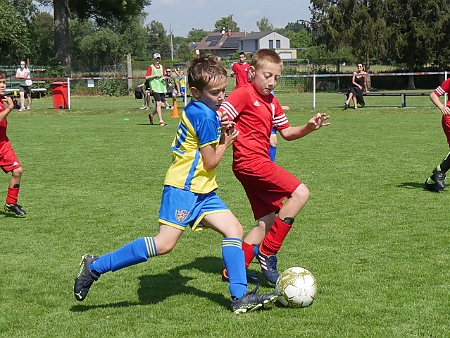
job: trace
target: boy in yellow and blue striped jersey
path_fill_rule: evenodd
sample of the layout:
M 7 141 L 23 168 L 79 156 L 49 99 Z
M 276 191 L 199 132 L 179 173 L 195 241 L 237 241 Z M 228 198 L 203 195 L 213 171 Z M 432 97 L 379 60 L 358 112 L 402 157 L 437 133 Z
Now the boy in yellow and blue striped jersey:
M 204 228 L 210 228 L 222 234 L 222 257 L 229 276 L 232 312 L 239 313 L 255 310 L 275 301 L 276 294 L 258 294 L 256 289 L 248 292 L 244 258 L 242 247 L 243 227 L 215 192 L 218 187 L 216 180 L 216 169 L 226 150 L 237 139 L 238 131 L 234 130 L 234 123 L 227 122 L 221 123 L 221 118 L 216 111 L 224 100 L 227 76 L 225 69 L 211 57 L 199 57 L 190 64 L 188 70 L 188 82 L 193 99 L 185 108 L 182 114 L 176 135 L 172 145 L 173 158 L 165 179 L 159 215 L 159 230 L 157 236 L 140 238 L 117 250 L 98 257 L 88 254 L 83 256 L 79 275 L 75 278 L 74 295 L 78 301 L 84 300 L 93 282 L 106 272 L 117 270 L 146 261 L 150 258 L 170 252 L 174 247 L 188 225 L 194 231 Z

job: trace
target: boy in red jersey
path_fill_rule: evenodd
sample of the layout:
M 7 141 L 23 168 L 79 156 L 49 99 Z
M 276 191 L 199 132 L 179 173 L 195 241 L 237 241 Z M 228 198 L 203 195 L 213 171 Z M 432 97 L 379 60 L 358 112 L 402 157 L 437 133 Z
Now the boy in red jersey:
M 306 125 L 294 127 L 290 125 L 278 101 L 271 92 L 277 84 L 282 71 L 283 64 L 281 58 L 274 51 L 267 49 L 262 49 L 256 52 L 252 60 L 249 72 L 252 85 L 237 88 L 230 95 L 219 110 L 236 123 L 235 127 L 239 132 L 239 136 L 233 144 L 233 172 L 242 185 L 250 202 L 254 216 L 258 223 L 245 238 L 242 247 L 245 254 L 246 268 L 256 256 L 261 266 L 263 274 L 268 281 L 275 284 L 279 275 L 277 268 L 277 254 L 297 215 L 306 203 L 309 197 L 309 190 L 298 178 L 272 161 L 269 156 L 270 138 L 272 128 L 278 131 L 283 138 L 289 141 L 298 139 L 322 127 L 330 125 L 325 121 L 330 117 L 324 113 L 319 113 L 312 117 Z M 284 199 L 288 200 L 283 204 Z
M 447 79 L 442 83 L 430 94 L 430 98 L 434 105 L 439 108 L 442 114 L 442 127 L 447 139 L 447 142 L 450 146 L 450 101 L 447 101 L 446 107 L 440 100 L 440 96 L 450 92 L 450 79 Z M 450 168 L 450 151 L 443 160 L 438 166 L 433 169 L 432 174 L 429 178 L 425 181 L 424 188 L 431 191 L 439 192 L 443 192 L 445 187 L 445 179 L 446 173 Z
M 231 71 L 231 76 L 237 77 L 236 78 L 236 88 L 243 86 L 249 83 L 249 81 L 248 77 L 250 65 L 245 61 L 246 57 L 244 52 L 240 52 L 239 55 L 239 62 L 233 64 Z
M 12 99 L 9 97 L 4 96 L 6 87 L 6 74 L 0 71 L 0 168 L 6 173 L 11 172 L 12 174 L 8 188 L 6 203 L 4 208 L 5 212 L 10 212 L 15 214 L 18 216 L 23 216 L 27 213 L 17 203 L 20 185 L 20 181 L 23 170 L 6 134 L 7 124 L 7 120 L 6 118 L 13 109 L 14 105 Z M 7 108 L 5 105 L 6 102 Z

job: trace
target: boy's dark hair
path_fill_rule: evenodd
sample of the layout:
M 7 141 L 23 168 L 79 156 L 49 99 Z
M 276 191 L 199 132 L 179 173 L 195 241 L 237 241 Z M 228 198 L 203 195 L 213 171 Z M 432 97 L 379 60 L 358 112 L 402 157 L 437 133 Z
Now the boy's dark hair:
M 194 87 L 201 91 L 207 86 L 210 81 L 216 79 L 220 77 L 227 77 L 227 73 L 220 63 L 217 62 L 216 56 L 209 55 L 196 58 L 189 64 L 188 69 L 188 81 L 189 87 Z
M 253 66 L 256 70 L 260 67 L 265 63 L 271 63 L 279 65 L 282 67 L 283 66 L 283 62 L 280 56 L 274 51 L 270 49 L 259 49 L 254 55 L 251 62 L 251 66 Z
M 245 57 L 245 53 L 244 52 L 240 52 L 239 55 L 239 56 L 244 55 Z
M 6 79 L 7 77 L 6 78 L 6 73 L 2 71 L 0 71 L 0 80 Z

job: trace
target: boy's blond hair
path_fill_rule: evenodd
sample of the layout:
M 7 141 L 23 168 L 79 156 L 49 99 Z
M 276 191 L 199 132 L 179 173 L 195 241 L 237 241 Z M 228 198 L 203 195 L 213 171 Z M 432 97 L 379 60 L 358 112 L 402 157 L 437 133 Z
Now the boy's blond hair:
M 256 69 L 260 68 L 263 65 L 267 63 L 271 63 L 282 66 L 283 68 L 283 62 L 279 55 L 274 51 L 270 49 L 259 49 L 254 55 L 251 62 L 251 66 L 252 66 Z

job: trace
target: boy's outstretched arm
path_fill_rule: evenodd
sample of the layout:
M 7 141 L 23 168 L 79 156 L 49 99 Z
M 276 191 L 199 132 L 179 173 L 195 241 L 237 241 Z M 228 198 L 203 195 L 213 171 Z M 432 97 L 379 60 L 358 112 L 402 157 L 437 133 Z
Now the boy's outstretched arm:
M 289 141 L 294 140 L 301 138 L 305 136 L 313 131 L 320 129 L 321 127 L 330 125 L 331 124 L 325 121 L 331 117 L 324 113 L 318 113 L 312 117 L 308 122 L 308 123 L 302 126 L 293 127 L 291 126 L 287 128 L 280 130 L 280 134 L 284 139 Z

